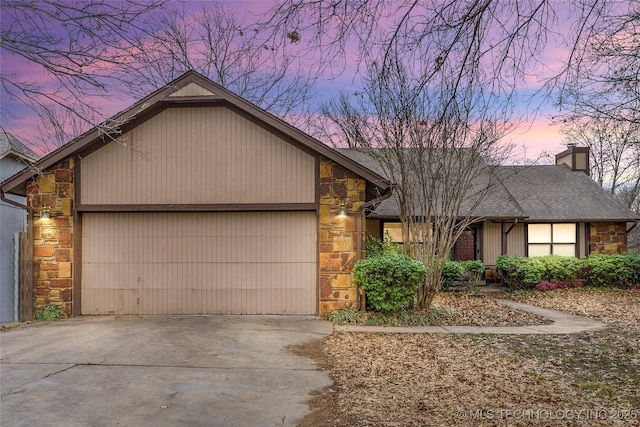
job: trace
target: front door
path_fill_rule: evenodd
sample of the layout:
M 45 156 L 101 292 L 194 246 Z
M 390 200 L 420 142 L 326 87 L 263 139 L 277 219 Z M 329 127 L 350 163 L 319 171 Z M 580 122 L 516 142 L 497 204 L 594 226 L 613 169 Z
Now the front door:
M 454 250 L 454 256 L 456 261 L 460 261 L 475 260 L 475 233 L 473 229 L 466 229 L 461 235 L 456 242 Z

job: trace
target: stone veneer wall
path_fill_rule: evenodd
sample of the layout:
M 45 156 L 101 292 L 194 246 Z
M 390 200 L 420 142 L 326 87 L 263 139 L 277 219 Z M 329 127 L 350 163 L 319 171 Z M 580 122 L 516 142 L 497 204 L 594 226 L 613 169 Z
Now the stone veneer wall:
M 590 226 L 590 245 L 589 252 L 592 254 L 622 254 L 627 252 L 626 223 L 597 223 Z
M 34 209 L 33 234 L 33 271 L 35 286 L 35 313 L 49 304 L 60 305 L 66 315 L 71 315 L 72 309 L 73 216 L 74 178 L 73 174 L 74 160 L 68 159 L 46 170 L 43 174 L 37 176 L 27 187 L 27 204 Z M 40 220 L 40 212 L 43 207 L 50 207 L 50 220 Z
M 357 286 L 352 283 L 352 272 L 357 256 L 357 212 L 365 202 L 366 181 L 351 173 L 341 166 L 325 158 L 321 158 L 320 165 L 319 241 L 320 285 L 320 315 L 344 306 L 357 306 L 359 299 Z M 348 216 L 342 217 L 338 215 L 340 206 L 344 201 Z M 364 231 L 364 217 L 362 217 L 363 224 L 362 229 Z

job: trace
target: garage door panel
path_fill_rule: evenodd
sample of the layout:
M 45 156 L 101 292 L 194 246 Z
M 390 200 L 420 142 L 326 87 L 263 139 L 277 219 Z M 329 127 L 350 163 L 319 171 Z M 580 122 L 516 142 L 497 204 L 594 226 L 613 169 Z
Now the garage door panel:
M 82 293 L 82 312 L 86 314 L 202 314 L 225 313 L 248 314 L 315 314 L 317 305 L 316 221 L 315 212 L 268 212 L 264 213 L 88 213 L 83 216 Z
M 104 263 L 151 262 L 166 263 L 164 262 L 205 263 L 217 262 L 221 263 L 236 262 L 281 262 L 284 258 L 288 263 L 307 262 L 314 256 L 315 236 L 275 237 L 259 236 L 255 237 L 243 236 L 233 239 L 229 237 L 208 237 L 204 236 L 192 237 L 166 236 L 160 237 L 126 236 L 99 237 L 100 245 L 91 245 L 83 250 L 83 259 Z
M 308 291 L 297 289 L 283 289 L 273 290 L 251 289 L 235 289 L 231 292 L 224 289 L 213 289 L 209 290 L 197 289 L 180 290 L 176 289 L 109 289 L 105 290 L 92 290 L 88 296 L 93 299 L 100 299 L 109 309 L 88 308 L 83 310 L 83 314 L 229 314 L 254 314 L 258 313 L 301 314 L 291 307 L 301 306 L 308 306 L 307 310 L 314 310 L 313 304 L 304 302 L 308 299 Z

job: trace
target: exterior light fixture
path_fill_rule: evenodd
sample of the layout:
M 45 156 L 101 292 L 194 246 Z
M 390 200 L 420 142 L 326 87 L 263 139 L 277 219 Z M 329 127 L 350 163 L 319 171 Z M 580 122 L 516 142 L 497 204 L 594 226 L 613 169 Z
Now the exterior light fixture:
M 344 202 L 342 202 L 339 208 L 338 215 L 341 216 L 346 216 L 347 214 L 346 207 Z
M 40 212 L 40 219 L 45 221 L 50 219 L 50 208 L 46 206 L 42 208 Z

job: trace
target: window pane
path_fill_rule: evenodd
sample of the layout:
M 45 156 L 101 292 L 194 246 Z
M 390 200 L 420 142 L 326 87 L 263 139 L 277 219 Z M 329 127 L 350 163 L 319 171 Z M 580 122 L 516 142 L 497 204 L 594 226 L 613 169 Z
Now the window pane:
M 402 224 L 400 223 L 385 223 L 384 226 L 384 230 L 385 234 L 388 232 L 391 238 L 394 242 L 401 242 L 403 241 L 402 232 Z
M 551 245 L 547 244 L 530 244 L 529 247 L 529 252 L 528 256 L 530 257 L 543 256 L 550 255 L 551 253 Z
M 553 224 L 553 243 L 575 243 L 576 239 L 576 224 Z
M 575 250 L 575 244 L 554 244 L 553 247 L 553 252 L 555 255 L 566 256 L 574 256 L 576 255 Z
M 551 243 L 551 224 L 528 224 L 528 239 L 529 243 Z

